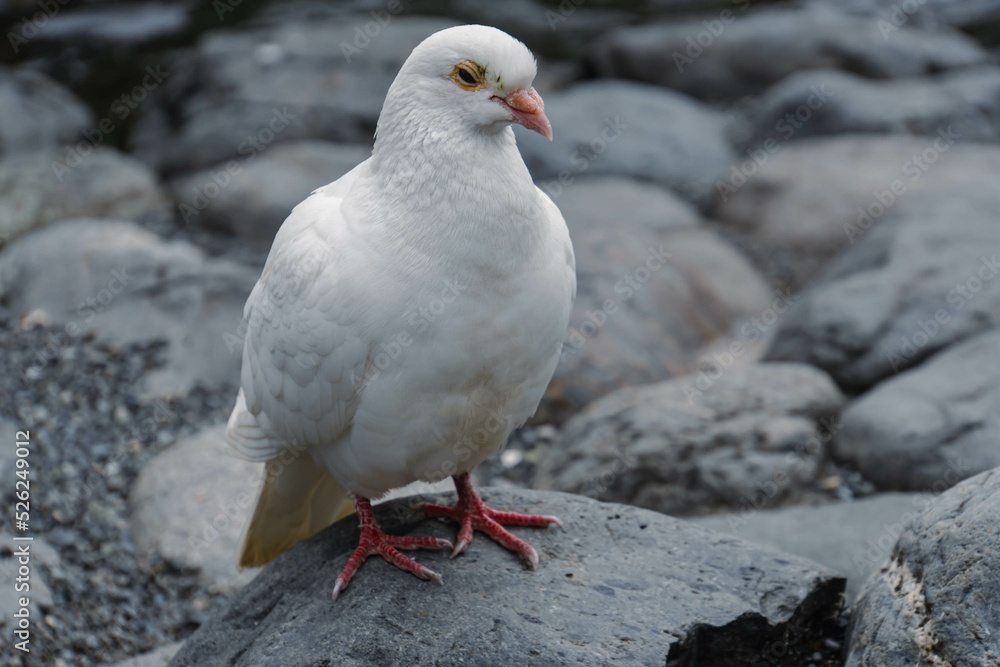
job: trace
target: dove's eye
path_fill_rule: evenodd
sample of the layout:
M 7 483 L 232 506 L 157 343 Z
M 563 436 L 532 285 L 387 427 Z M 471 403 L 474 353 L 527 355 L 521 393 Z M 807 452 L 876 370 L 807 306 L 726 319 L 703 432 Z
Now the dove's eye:
M 464 68 L 460 68 L 458 73 L 462 81 L 468 84 L 475 84 L 476 81 L 474 75 Z
M 485 80 L 482 74 L 484 69 L 477 64 L 471 61 L 463 61 L 455 66 L 451 74 L 451 78 L 462 88 L 466 90 L 478 90 L 486 86 Z

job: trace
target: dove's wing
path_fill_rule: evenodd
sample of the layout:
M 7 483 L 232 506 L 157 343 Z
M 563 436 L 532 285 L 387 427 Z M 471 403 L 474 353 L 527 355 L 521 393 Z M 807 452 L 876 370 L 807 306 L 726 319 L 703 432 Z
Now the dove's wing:
M 227 428 L 227 441 L 242 458 L 259 462 L 273 459 L 284 446 L 313 447 L 334 443 L 349 426 L 370 349 L 351 310 L 349 275 L 345 275 L 343 244 L 344 223 L 339 205 L 357 169 L 336 182 L 318 190 L 295 208 L 278 232 L 261 277 L 248 298 L 243 315 L 246 327 L 240 395 Z
M 242 458 L 260 462 L 276 461 L 269 468 L 243 542 L 240 566 L 255 567 L 267 563 L 290 546 L 354 511 L 350 497 L 314 459 L 309 449 L 336 443 L 348 429 L 354 412 L 369 351 L 347 301 L 349 276 L 343 261 L 344 222 L 339 206 L 360 166 L 336 182 L 320 189 L 295 208 L 278 233 L 261 277 L 247 301 L 244 312 L 246 335 L 244 343 L 241 389 L 227 427 L 226 440 Z

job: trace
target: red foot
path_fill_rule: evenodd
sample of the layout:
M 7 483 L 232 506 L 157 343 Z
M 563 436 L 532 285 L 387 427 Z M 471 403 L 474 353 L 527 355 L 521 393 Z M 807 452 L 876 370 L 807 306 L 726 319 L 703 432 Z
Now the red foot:
M 458 539 L 451 556 L 453 558 L 465 551 L 472 539 L 474 530 L 483 533 L 504 547 L 519 554 L 525 559 L 532 570 L 537 569 L 538 557 L 533 547 L 504 529 L 503 525 L 546 527 L 551 524 L 562 525 L 560 520 L 554 516 L 534 515 L 496 511 L 486 505 L 473 487 L 469 473 L 465 473 L 454 477 L 459 500 L 454 508 L 421 502 L 416 508 L 423 510 L 426 516 L 433 518 L 444 517 L 450 518 L 460 523 Z
M 387 535 L 377 525 L 369 499 L 357 496 L 354 498 L 361 529 L 359 545 L 336 580 L 332 595 L 334 600 L 346 588 L 349 582 L 367 557 L 376 554 L 399 568 L 425 580 L 434 580 L 443 585 L 443 579 L 436 573 L 400 553 L 398 549 L 408 550 L 423 549 L 434 550 L 452 548 L 452 543 L 448 540 L 431 537 L 418 538 Z

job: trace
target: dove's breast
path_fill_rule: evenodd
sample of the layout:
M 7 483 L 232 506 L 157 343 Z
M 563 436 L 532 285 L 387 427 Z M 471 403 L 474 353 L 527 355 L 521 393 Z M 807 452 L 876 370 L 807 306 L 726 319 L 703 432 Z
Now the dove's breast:
M 543 249 L 542 260 L 525 265 L 518 271 L 484 276 L 439 273 L 419 287 L 400 285 L 404 298 L 387 305 L 387 319 L 379 324 L 379 341 L 371 345 L 365 379 L 348 437 L 321 452 L 326 467 L 342 486 L 370 498 L 417 480 L 434 481 L 469 470 L 501 449 L 511 431 L 525 422 L 534 412 L 555 369 L 565 335 L 575 287 L 568 234 L 551 239 L 552 248 Z

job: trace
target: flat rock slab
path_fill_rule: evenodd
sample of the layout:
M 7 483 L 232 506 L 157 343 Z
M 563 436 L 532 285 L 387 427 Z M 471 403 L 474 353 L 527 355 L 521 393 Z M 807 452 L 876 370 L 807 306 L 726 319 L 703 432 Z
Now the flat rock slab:
M 417 552 L 417 559 L 444 576 L 444 587 L 419 580 L 375 558 L 366 563 L 338 601 L 330 600 L 334 580 L 359 538 L 355 517 L 348 518 L 285 553 L 236 596 L 227 612 L 203 625 L 184 645 L 170 665 L 441 665 L 563 664 L 696 665 L 745 665 L 777 643 L 791 655 L 810 655 L 826 618 L 836 615 L 844 580 L 815 563 L 697 527 L 651 511 L 552 492 L 488 489 L 483 496 L 493 507 L 559 515 L 565 529 L 513 529 L 537 548 L 541 560 L 538 572 L 526 571 L 515 556 L 478 534 L 466 554 L 452 561 L 443 553 Z M 383 526 L 392 533 L 455 537 L 455 525 L 426 519 L 411 509 L 415 497 L 380 505 L 376 511 Z M 453 504 L 452 494 L 420 498 Z

